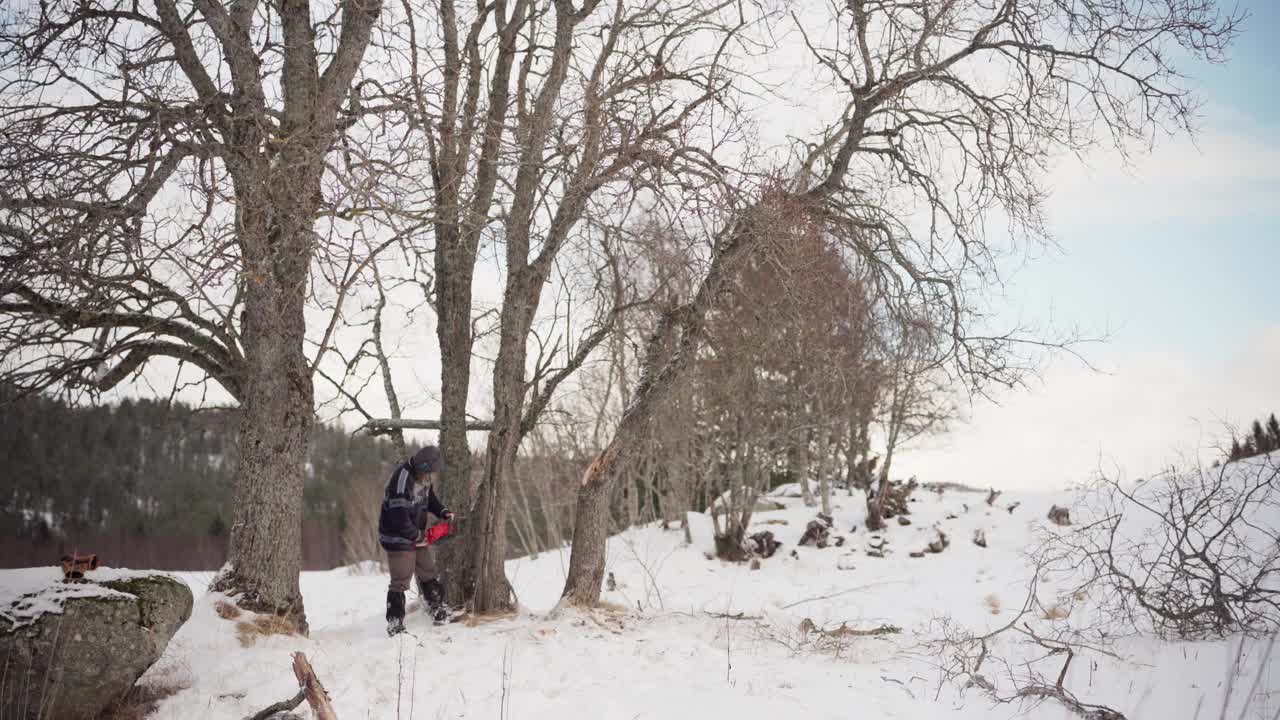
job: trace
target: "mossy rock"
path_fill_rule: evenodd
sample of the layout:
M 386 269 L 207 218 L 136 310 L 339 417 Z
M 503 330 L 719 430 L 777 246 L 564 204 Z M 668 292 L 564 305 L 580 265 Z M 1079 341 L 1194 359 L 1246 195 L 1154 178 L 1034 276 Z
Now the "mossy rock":
M 8 617 L 24 617 L 10 627 L 0 628 L 0 658 L 4 658 L 6 682 L 0 695 L 0 718 L 56 718 L 68 720 L 93 720 L 106 706 L 124 696 L 144 672 L 160 657 L 172 636 L 190 616 L 193 602 L 191 591 L 183 582 L 165 575 L 138 575 L 92 583 L 68 595 L 65 585 L 53 585 L 6 608 Z M 25 618 L 32 607 L 49 609 Z

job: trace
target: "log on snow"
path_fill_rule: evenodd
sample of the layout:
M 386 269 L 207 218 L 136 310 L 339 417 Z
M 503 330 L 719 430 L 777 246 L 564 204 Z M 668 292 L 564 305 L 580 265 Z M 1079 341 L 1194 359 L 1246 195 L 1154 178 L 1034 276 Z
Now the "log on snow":
M 337 716 L 331 705 L 328 695 L 313 670 L 310 664 L 302 652 L 293 653 L 293 670 L 309 705 L 318 720 L 337 720 Z

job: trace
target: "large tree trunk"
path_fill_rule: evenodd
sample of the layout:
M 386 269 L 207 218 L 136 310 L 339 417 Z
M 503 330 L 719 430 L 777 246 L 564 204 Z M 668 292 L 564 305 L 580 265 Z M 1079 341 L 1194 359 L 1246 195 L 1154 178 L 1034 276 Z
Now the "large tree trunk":
M 439 445 L 444 466 L 438 490 L 443 502 L 460 516 L 464 533 L 471 524 L 474 501 L 471 477 L 471 455 L 466 428 L 473 340 L 471 307 L 474 256 L 457 232 L 447 231 L 439 240 L 435 256 L 437 336 L 441 354 L 441 425 Z M 446 589 L 447 603 L 460 608 L 468 598 L 462 584 L 466 572 L 465 543 L 454 542 L 441 545 L 437 555 L 437 569 Z
M 468 602 L 475 612 L 505 611 L 513 607 L 511 587 L 505 576 L 507 492 L 515 472 L 515 465 L 522 437 L 521 426 L 524 409 L 527 338 L 537 304 L 537 287 L 531 288 L 518 277 L 509 279 L 500 325 L 500 346 L 494 369 L 494 426 L 488 439 L 486 472 L 479 488 L 477 501 L 467 536 L 468 556 L 465 578 Z
M 242 209 L 240 214 L 246 270 L 242 340 L 244 348 L 244 400 L 240 409 L 239 449 L 240 461 L 236 476 L 234 521 L 231 529 L 229 560 L 212 587 L 236 597 L 239 605 L 251 610 L 291 617 L 305 633 L 306 622 L 300 590 L 302 502 L 314 409 L 311 371 L 304 350 L 305 326 L 305 293 L 311 254 L 311 208 L 294 205 L 289 216 L 271 227 L 263 228 L 281 210 L 274 199 L 271 206 Z
M 466 411 L 469 394 L 473 340 L 472 329 L 472 293 L 474 258 L 467 249 L 458 245 L 463 241 L 455 237 L 442 240 L 436 254 L 436 288 L 437 336 L 441 354 L 441 427 L 439 442 L 444 468 L 441 480 L 441 492 L 456 502 L 470 495 L 470 465 L 471 455 L 466 432 Z

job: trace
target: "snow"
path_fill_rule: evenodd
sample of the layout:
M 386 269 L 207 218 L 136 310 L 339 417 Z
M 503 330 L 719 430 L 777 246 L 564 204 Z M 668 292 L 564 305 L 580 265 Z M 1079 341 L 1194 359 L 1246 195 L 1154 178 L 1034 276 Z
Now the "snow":
M 86 578 L 91 582 L 79 583 L 62 583 L 63 573 L 59 566 L 47 566 L 0 571 L 0 627 L 10 630 L 30 624 L 46 613 L 61 614 L 65 602 L 68 598 L 117 596 L 127 598 L 133 596 L 103 586 L 97 583 L 151 576 L 162 573 L 103 567 L 87 572 Z
M 963 691 L 940 678 L 930 642 L 941 617 L 978 633 L 1008 624 L 1022 605 L 1033 570 L 1026 553 L 1049 528 L 1044 515 L 1052 504 L 1072 504 L 1072 494 L 1005 494 L 990 508 L 983 494 L 916 491 L 909 527 L 890 523 L 886 558 L 867 557 L 862 498 L 837 495 L 832 536 L 844 535 L 845 546 L 822 549 L 794 545 L 817 510 L 779 493 L 785 510 L 755 513 L 752 529 L 768 529 L 786 544 L 758 570 L 709 559 L 710 517 L 690 512 L 691 547 L 678 529 L 636 528 L 609 540 L 607 568 L 618 584 L 598 610 L 554 612 L 568 564 L 569 549 L 511 561 L 507 569 L 522 608 L 512 617 L 432 628 L 412 601 L 408 635 L 387 638 L 382 617 L 387 578 L 370 567 L 303 573 L 301 583 L 311 629 L 310 638 L 268 636 L 242 648 L 231 622 L 218 617 L 214 606 L 222 597 L 205 592 L 213 573 L 180 574 L 199 596 L 191 620 L 178 632 L 150 676 L 176 679 L 189 687 L 161 703 L 156 717 L 243 718 L 296 693 L 289 653 L 304 651 L 331 696 L 339 718 L 552 718 L 560 720 L 855 718 L 931 720 L 1027 717 L 1033 720 L 1065 720 L 1073 715 L 1057 703 L 994 705 L 976 690 Z M 1120 708 L 1130 719 L 1216 718 L 1226 702 L 1230 718 L 1271 718 L 1280 706 L 1280 650 L 1263 638 L 1176 643 L 1138 636 L 1114 643 L 1115 658 L 1096 653 L 1073 663 L 1065 684 L 1084 701 Z M 806 618 L 819 628 L 899 626 L 902 634 L 852 638 L 835 649 L 819 647 L 798 629 Z M 943 528 L 952 542 L 943 554 L 908 557 L 934 537 L 935 526 Z M 1009 640 L 994 641 L 993 652 L 1020 656 Z M 1059 588 L 1042 581 L 1038 594 L 1049 605 Z M 989 546 L 983 550 L 970 541 L 975 530 L 984 529 Z

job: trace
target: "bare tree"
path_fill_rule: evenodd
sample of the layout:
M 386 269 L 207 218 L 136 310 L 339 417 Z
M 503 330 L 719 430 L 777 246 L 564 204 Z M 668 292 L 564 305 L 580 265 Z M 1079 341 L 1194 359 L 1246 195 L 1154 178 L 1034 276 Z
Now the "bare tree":
M 928 308 L 948 335 L 942 355 L 972 389 L 991 383 L 1017 384 L 1030 363 L 1015 351 L 1019 342 L 1044 342 L 1015 332 L 992 336 L 979 332 L 977 307 L 971 291 L 998 282 L 992 240 L 985 234 L 985 221 L 997 210 L 1009 219 L 1017 236 L 1044 241 L 1042 170 L 1051 154 L 1084 150 L 1104 140 L 1122 149 L 1159 128 L 1189 128 L 1194 104 L 1173 63 L 1175 45 L 1196 57 L 1217 61 L 1235 33 L 1239 15 L 1221 16 L 1211 0 L 1174 0 L 1154 6 L 1111 0 L 1070 3 L 1054 0 L 931 3 L 851 0 L 831 5 L 831 17 L 795 17 L 813 60 L 843 97 L 843 110 L 803 152 L 795 181 L 725 210 L 712 239 L 713 254 L 696 292 L 663 323 L 651 346 L 660 348 L 671 331 L 678 346 L 672 353 L 650 352 L 631 405 L 610 442 L 583 477 L 565 600 L 583 605 L 596 602 L 604 569 L 605 526 L 600 521 L 611 485 L 642 426 L 684 371 L 705 336 L 705 317 L 735 265 L 766 237 L 764 218 L 787 206 L 845 238 L 895 305 Z M 928 209 L 923 231 L 903 209 L 916 205 Z M 820 27 L 828 45 L 813 39 Z
M 890 494 L 890 472 L 895 451 L 916 437 L 940 430 L 953 413 L 949 402 L 950 392 L 940 365 L 939 340 L 945 330 L 925 320 L 908 320 L 901 323 L 891 322 L 882 330 L 889 336 L 881 339 L 886 351 L 882 365 L 885 384 L 881 422 L 885 442 L 873 495 L 868 487 L 867 524 L 869 530 L 884 530 L 884 505 Z
M 115 386 L 158 358 L 175 360 L 217 381 L 241 407 L 240 455 L 230 561 L 215 584 L 247 607 L 305 619 L 299 590 L 301 489 L 313 408 L 312 362 L 304 352 L 308 279 L 318 242 L 316 218 L 333 211 L 335 199 L 322 184 L 327 159 L 338 135 L 350 125 L 349 94 L 382 6 L 380 0 L 342 0 L 323 12 L 304 0 L 275 3 L 158 0 L 145 6 L 127 0 L 53 1 L 5 8 L 0 29 L 0 72 L 6 79 L 0 99 L 0 230 L 4 243 L 1 288 L 6 376 L 30 391 L 53 387 L 99 392 Z
M 396 115 L 419 160 L 390 170 L 416 192 L 397 196 L 388 213 L 403 220 L 431 219 L 413 243 L 434 253 L 437 332 L 442 355 L 441 442 L 447 471 L 444 491 L 461 510 L 468 540 L 453 547 L 464 555 L 448 559 L 451 599 L 480 611 L 508 608 L 512 599 L 503 571 L 505 524 L 511 481 L 520 445 L 557 390 L 606 339 L 619 308 L 596 307 L 597 318 L 574 343 L 570 337 L 533 358 L 545 288 L 567 256 L 582 252 L 642 202 L 678 205 L 719 183 L 723 171 L 712 158 L 726 136 L 703 133 L 712 113 L 731 114 L 728 79 L 734 32 L 746 22 L 735 3 L 713 0 L 674 7 L 657 1 L 638 3 L 555 0 L 511 0 L 460 8 L 446 0 L 420 8 L 407 0 L 401 7 L 404 32 L 387 44 L 388 61 L 402 68 L 403 84 L 381 81 L 375 102 L 381 115 Z M 483 247 L 492 247 L 503 278 L 502 298 L 494 310 L 496 350 L 492 368 L 493 420 L 479 482 L 471 486 L 464 430 L 474 342 L 473 275 Z

